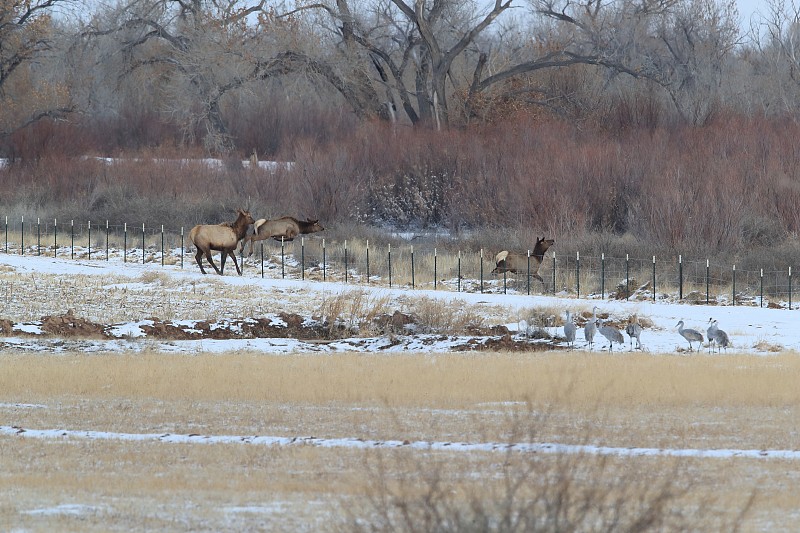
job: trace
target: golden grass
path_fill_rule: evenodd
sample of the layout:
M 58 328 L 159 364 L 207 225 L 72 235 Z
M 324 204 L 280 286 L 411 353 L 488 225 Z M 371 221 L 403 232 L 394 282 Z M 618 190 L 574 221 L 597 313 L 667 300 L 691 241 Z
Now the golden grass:
M 306 402 L 333 401 L 385 403 L 392 405 L 428 405 L 463 408 L 487 402 L 528 401 L 537 406 L 555 401 L 574 409 L 595 409 L 601 404 L 607 407 L 629 407 L 636 404 L 688 407 L 700 405 L 734 406 L 800 406 L 800 388 L 795 386 L 800 360 L 795 352 L 774 356 L 733 355 L 723 358 L 698 354 L 690 358 L 674 355 L 628 354 L 624 355 L 546 353 L 537 355 L 509 353 L 410 354 L 394 355 L 341 353 L 303 356 L 264 355 L 254 352 L 216 355 L 187 355 L 135 354 L 42 356 L 25 354 L 3 355 L 0 376 L 0 397 L 76 394 L 102 397 L 155 396 L 168 399 L 247 400 Z
M 148 413 L 156 399 L 179 412 L 197 409 L 213 430 L 284 434 L 293 424 L 285 405 L 310 414 L 319 425 L 300 419 L 296 427 L 320 436 L 321 430 L 332 436 L 348 436 L 352 427 L 366 424 L 368 436 L 378 438 L 425 438 L 414 424 L 430 422 L 434 410 L 450 410 L 441 420 L 441 430 L 430 438 L 474 440 L 478 435 L 464 423 L 471 417 L 485 429 L 487 438 L 504 440 L 503 426 L 510 412 L 528 409 L 551 416 L 551 439 L 562 435 L 576 440 L 593 428 L 593 436 L 613 446 L 700 446 L 793 448 L 790 419 L 800 411 L 800 395 L 795 380 L 800 362 L 794 353 L 767 358 L 740 355 L 723 358 L 640 355 L 612 356 L 593 354 L 517 354 L 499 353 L 416 355 L 345 354 L 276 356 L 251 353 L 216 355 L 66 355 L 62 356 L 12 355 L 0 357 L 0 402 L 50 403 L 54 397 L 96 406 L 97 429 L 124 430 L 125 424 L 161 430 L 172 421 Z M 79 416 L 71 410 L 34 410 L 17 414 L 23 420 L 58 421 L 86 430 Z M 233 405 L 242 413 L 233 420 L 224 418 Z M 407 427 L 398 428 L 396 416 L 408 418 Z M 330 406 L 330 415 L 320 416 L 321 406 Z M 138 424 L 135 406 L 144 407 Z M 257 422 L 262 417 L 270 418 L 275 424 Z M 180 432 L 181 424 L 168 428 Z
M 14 488 L 0 493 L 0 525 L 1 529 L 108 531 L 151 529 L 176 531 L 221 530 L 325 531 L 352 530 L 340 524 L 343 508 L 357 515 L 363 512 L 363 500 L 376 487 L 375 471 L 365 464 L 365 453 L 357 450 L 309 448 L 273 448 L 233 445 L 177 445 L 118 442 L 69 442 L 48 444 L 15 438 L 12 446 L 3 446 L 0 462 L 0 484 Z M 386 482 L 405 482 L 405 490 L 418 493 L 425 488 L 420 484 L 434 471 L 440 477 L 443 487 L 456 487 L 465 494 L 498 492 L 503 489 L 503 455 L 422 454 L 405 451 L 387 452 Z M 711 465 L 692 460 L 677 483 L 693 486 L 672 508 L 690 508 L 695 501 L 709 501 L 709 489 L 713 487 L 713 501 L 726 506 L 715 510 L 729 516 L 745 503 L 753 483 L 767 476 L 774 481 L 791 480 L 786 473 L 790 466 L 779 462 L 769 463 L 735 462 Z M 758 530 L 762 524 L 788 527 L 792 522 L 793 503 L 777 485 L 765 484 L 759 505 L 744 524 L 745 531 Z M 676 472 L 673 460 L 643 458 L 621 461 L 607 471 L 657 484 Z M 69 504 L 86 506 L 90 509 L 72 517 L 68 513 L 45 515 L 35 512 Z M 578 487 L 610 482 L 588 476 L 571 480 Z M 531 491 L 544 480 L 534 478 L 524 492 Z M 553 462 L 553 457 L 542 457 L 536 461 Z M 591 474 L 591 462 L 582 468 Z M 711 509 L 705 508 L 703 516 L 711 516 Z
M 4 425 L 144 433 L 349 437 L 468 442 L 542 441 L 613 446 L 795 449 L 800 400 L 795 381 L 800 360 L 795 353 L 768 357 L 736 355 L 723 358 L 639 355 L 470 353 L 466 354 L 399 354 L 270 355 L 243 352 L 218 355 L 124 354 L 0 354 L 0 419 Z M 361 451 L 351 449 L 281 448 L 244 445 L 169 444 L 152 442 L 68 441 L 0 437 L 0 486 L 14 488 L 0 494 L 0 530 L 12 525 L 35 529 L 117 530 L 148 526 L 155 529 L 288 529 L 305 531 L 331 528 L 342 504 L 357 511 L 376 483 Z M 672 476 L 689 490 L 675 504 L 687 509 L 699 501 L 716 506 L 724 517 L 735 513 L 759 484 L 759 500 L 743 526 L 746 531 L 791 524 L 796 502 L 784 492 L 797 484 L 795 463 L 775 460 L 703 459 L 676 460 L 664 458 L 619 458 L 605 475 L 662 481 Z M 383 452 L 388 460 L 387 480 L 424 479 L 419 473 L 439 471 L 446 486 L 460 487 L 465 495 L 502 488 L 503 454 L 425 453 L 399 450 Z M 29 513 L 67 503 L 90 505 L 96 508 L 77 517 Z M 598 478 L 589 471 L 571 481 L 591 484 Z M 536 461 L 558 461 L 556 456 L 543 456 Z

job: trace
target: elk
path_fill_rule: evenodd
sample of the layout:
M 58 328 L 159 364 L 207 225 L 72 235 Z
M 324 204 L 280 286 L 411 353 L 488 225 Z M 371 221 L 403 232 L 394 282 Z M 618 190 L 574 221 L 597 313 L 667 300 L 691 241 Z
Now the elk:
M 507 272 L 515 273 L 522 272 L 526 272 L 528 267 L 528 256 L 504 250 L 498 253 L 495 258 L 496 266 L 491 273 L 496 274 Z M 549 239 L 545 240 L 543 236 L 541 239 L 537 238 L 537 242 L 530 256 L 534 260 L 531 265 L 530 276 L 544 283 L 543 279 L 538 273 L 539 268 L 543 260 L 545 252 L 554 244 L 554 239 Z
M 301 221 L 293 217 L 286 216 L 281 218 L 271 220 L 263 219 L 257 220 L 254 225 L 254 233 L 245 237 L 242 241 L 239 249 L 239 253 L 243 252 L 245 246 L 249 241 L 250 245 L 249 256 L 253 254 L 254 242 L 267 239 L 271 237 L 278 241 L 292 241 L 298 234 L 309 234 L 325 230 L 320 224 L 318 220 L 307 219 L 306 221 Z
M 249 211 L 238 209 L 236 221 L 226 222 L 215 225 L 197 225 L 189 232 L 189 237 L 197 249 L 195 257 L 202 273 L 206 274 L 201 259 L 203 255 L 218 274 L 223 275 L 226 259 L 229 254 L 233 261 L 238 274 L 241 275 L 241 271 L 235 257 L 234 251 L 240 240 L 244 238 L 250 225 L 255 223 Z M 213 261 L 211 253 L 212 249 L 221 252 L 221 268 L 218 269 Z

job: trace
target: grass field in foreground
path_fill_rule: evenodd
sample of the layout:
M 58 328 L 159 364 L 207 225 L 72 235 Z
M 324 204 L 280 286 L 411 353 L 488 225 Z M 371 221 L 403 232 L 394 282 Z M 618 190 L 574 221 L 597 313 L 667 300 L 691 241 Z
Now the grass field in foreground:
M 692 448 L 795 449 L 800 399 L 796 384 L 800 360 L 794 353 L 777 356 L 684 357 L 671 355 L 525 354 L 500 353 L 421 355 L 267 355 L 251 353 L 188 356 L 155 354 L 140 355 L 102 354 L 40 355 L 0 354 L 0 424 L 39 429 L 56 428 L 141 433 L 301 436 L 480 442 L 536 441 L 613 446 Z M 43 441 L 0 436 L 0 528 L 111 530 L 141 527 L 174 530 L 226 529 L 315 530 L 345 505 L 354 510 L 383 478 L 397 483 L 437 471 L 446 486 L 459 487 L 459 495 L 503 485 L 504 454 L 385 451 L 387 470 L 382 476 L 364 465 L 370 454 L 355 449 L 286 448 L 240 445 L 196 445 L 147 442 Z M 797 485 L 800 469 L 791 460 L 624 458 L 606 460 L 599 475 L 592 474 L 596 458 L 580 458 L 588 462 L 579 485 L 592 485 L 600 478 L 649 480 L 670 479 L 687 490 L 671 503 L 685 510 L 701 503 L 731 520 L 757 486 L 758 498 L 743 524 L 743 530 L 781 529 L 797 521 L 800 504 L 789 494 Z M 535 459 L 562 473 L 581 470 L 572 465 L 567 470 L 552 456 Z

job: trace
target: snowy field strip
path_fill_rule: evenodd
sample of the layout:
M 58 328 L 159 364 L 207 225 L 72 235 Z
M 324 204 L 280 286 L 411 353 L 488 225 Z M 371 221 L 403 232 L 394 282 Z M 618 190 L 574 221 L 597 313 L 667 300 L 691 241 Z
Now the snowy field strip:
M 705 306 L 672 300 L 646 301 L 605 300 L 594 297 L 577 298 L 568 294 L 548 295 L 493 294 L 379 287 L 351 283 L 280 279 L 230 275 L 220 276 L 204 276 L 193 266 L 182 270 L 172 265 L 154 270 L 178 282 L 199 283 L 223 283 L 235 290 L 244 289 L 243 295 L 256 290 L 272 299 L 288 293 L 303 294 L 306 310 L 297 305 L 292 311 L 306 314 L 322 299 L 353 291 L 368 293 L 374 297 L 386 297 L 399 307 L 398 302 L 425 297 L 459 308 L 471 307 L 479 314 L 489 307 L 504 308 L 508 316 L 523 315 L 532 308 L 546 308 L 558 314 L 570 309 L 573 314 L 590 312 L 594 306 L 613 319 L 622 320 L 634 314 L 648 319 L 653 325 L 642 332 L 643 351 L 655 354 L 688 353 L 689 343 L 678 334 L 676 324 L 683 320 L 687 328 L 697 329 L 705 336 L 710 317 L 719 320 L 720 328 L 727 331 L 731 341 L 728 353 L 743 353 L 768 355 L 785 350 L 800 350 L 800 330 L 794 310 L 761 308 L 757 306 Z M 337 351 L 420 351 L 439 352 L 449 350 L 462 342 L 422 343 L 405 344 L 388 349 L 375 339 L 342 339 L 336 344 L 309 346 L 299 341 L 250 339 L 244 342 L 236 340 L 182 344 L 175 341 L 159 347 L 165 351 L 202 350 L 215 351 L 253 349 L 269 353 Z M 153 265 L 108 263 L 104 261 L 78 261 L 31 256 L 0 254 L 0 263 L 22 275 L 51 275 L 61 279 L 69 275 L 128 276 L 133 282 L 145 272 L 154 272 Z M 136 349 L 136 342 L 124 341 L 116 343 L 87 345 L 88 350 L 115 350 Z M 30 339 L 7 338 L 5 348 L 31 349 L 37 342 Z M 607 349 L 607 343 L 598 334 L 594 350 Z M 580 329 L 575 347 L 587 348 Z M 551 335 L 563 335 L 563 327 L 546 328 Z M 135 324 L 117 324 L 120 331 L 135 330 Z M 515 321 L 504 325 L 512 332 L 519 331 L 519 323 Z M 630 351 L 629 343 L 625 346 L 614 345 L 614 352 Z
M 477 452 L 509 452 L 555 454 L 580 454 L 625 457 L 684 457 L 728 459 L 732 458 L 800 460 L 800 450 L 714 449 L 614 447 L 549 443 L 481 443 L 379 440 L 367 440 L 356 438 L 334 438 L 224 435 L 129 433 L 58 429 L 37 430 L 11 426 L 0 426 L 0 435 L 47 440 L 64 439 L 75 439 L 109 441 L 150 441 L 175 444 L 244 444 L 268 446 L 283 446 L 304 445 L 328 448 L 378 449 L 404 448 L 427 451 L 442 451 L 466 453 Z

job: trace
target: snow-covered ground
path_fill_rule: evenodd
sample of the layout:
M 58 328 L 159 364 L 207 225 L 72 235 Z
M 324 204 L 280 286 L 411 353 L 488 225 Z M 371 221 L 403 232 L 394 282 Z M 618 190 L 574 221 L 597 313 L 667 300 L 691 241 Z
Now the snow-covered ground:
M 251 268 L 241 277 L 229 272 L 224 276 L 200 274 L 195 264 L 188 264 L 182 269 L 172 265 L 123 263 L 119 261 L 55 259 L 43 256 L 0 254 L 0 267 L 24 275 L 52 276 L 65 279 L 72 275 L 88 275 L 109 279 L 109 286 L 120 289 L 119 279 L 128 277 L 133 291 L 143 273 L 157 271 L 159 275 L 174 278 L 176 282 L 198 285 L 206 282 L 223 283 L 242 295 L 254 287 L 279 294 L 292 294 L 310 304 L 340 293 L 357 290 L 398 303 L 423 296 L 460 307 L 468 306 L 481 313 L 488 309 L 504 308 L 508 330 L 520 337 L 526 324 L 521 318 L 528 315 L 531 309 L 541 308 L 560 314 L 569 309 L 574 315 L 590 313 L 595 305 L 599 315 L 617 323 L 624 323 L 634 314 L 646 325 L 641 337 L 644 351 L 652 354 L 689 353 L 689 344 L 677 331 L 677 321 L 684 321 L 685 327 L 697 329 L 705 336 L 710 317 L 718 320 L 719 327 L 728 333 L 731 343 L 727 353 L 748 353 L 768 355 L 784 350 L 800 350 L 800 328 L 795 327 L 797 322 L 796 310 L 762 308 L 757 306 L 709 306 L 667 301 L 619 301 L 588 297 L 498 294 L 457 292 L 448 290 L 416 290 L 361 284 L 262 278 Z M 415 340 L 388 347 L 385 338 L 356 338 L 324 343 L 308 343 L 293 339 L 272 339 L 190 340 L 165 342 L 160 346 L 166 351 L 224 351 L 244 348 L 271 353 L 306 351 L 365 351 L 404 350 L 442 352 L 460 343 L 459 339 L 450 337 L 437 340 L 415 336 Z M 85 350 L 112 350 L 137 349 L 130 339 L 143 336 L 139 320 L 113 325 L 123 340 L 85 341 L 79 348 Z M 22 348 L 39 341 L 26 336 L 4 338 L 6 349 L 18 344 Z M 34 333 L 38 330 L 35 322 L 15 323 L 15 330 Z M 608 343 L 598 334 L 595 339 L 595 350 L 608 349 Z M 544 327 L 553 336 L 564 335 L 562 326 Z M 578 328 L 576 348 L 584 348 L 583 331 Z M 626 334 L 624 347 L 614 346 L 614 352 L 625 352 L 631 348 Z M 292 311 L 303 315 L 305 310 L 298 308 Z M 150 342 L 148 349 L 156 347 Z
M 732 344 L 726 354 L 751 354 L 755 357 L 769 357 L 782 351 L 800 349 L 800 328 L 794 327 L 796 310 L 761 308 L 757 306 L 705 306 L 666 300 L 621 301 L 587 297 L 455 292 L 451 290 L 416 290 L 361 284 L 262 277 L 251 265 L 240 278 L 231 268 L 226 276 L 202 275 L 193 263 L 180 266 L 50 257 L 0 253 L 0 320 L 11 320 L 15 333 L 0 339 L 0 352 L 31 351 L 150 351 L 194 353 L 244 350 L 273 354 L 354 351 L 375 353 L 405 351 L 434 353 L 458 349 L 471 339 L 467 336 L 410 333 L 405 336 L 354 337 L 313 342 L 295 337 L 182 340 L 148 339 L 147 328 L 155 311 L 150 307 L 128 311 L 131 320 L 106 323 L 117 338 L 56 338 L 42 333 L 41 321 L 20 318 L 20 302 L 36 299 L 35 291 L 44 291 L 44 280 L 56 280 L 64 296 L 86 284 L 84 276 L 92 277 L 89 291 L 126 293 L 129 302 L 139 302 L 135 293 L 146 295 L 158 284 L 176 301 L 195 293 L 218 299 L 210 303 L 210 316 L 216 316 L 212 328 L 240 320 L 263 319 L 280 326 L 278 310 L 292 312 L 311 322 L 322 300 L 355 290 L 389 301 L 389 308 L 408 309 L 408 302 L 424 298 L 437 299 L 456 310 L 468 308 L 487 317 L 487 326 L 504 324 L 515 339 L 525 339 L 523 317 L 531 318 L 531 310 L 541 309 L 539 316 L 554 314 L 561 321 L 567 310 L 586 318 L 596 305 L 598 314 L 620 325 L 636 314 L 646 326 L 641 336 L 644 352 L 653 356 L 707 357 L 708 348 L 689 353 L 687 341 L 678 334 L 676 324 L 681 321 L 704 334 L 712 316 L 729 335 Z M 14 447 L 15 440 L 44 443 L 52 457 L 56 446 L 87 442 L 90 451 L 96 443 L 109 442 L 148 446 L 151 442 L 177 449 L 219 445 L 253 447 L 256 455 L 268 447 L 305 447 L 344 449 L 400 449 L 458 455 L 518 453 L 610 456 L 631 462 L 637 457 L 689 457 L 712 465 L 708 471 L 721 472 L 744 464 L 751 468 L 786 470 L 780 485 L 791 486 L 793 473 L 789 462 L 800 460 L 800 452 L 792 446 L 791 436 L 763 446 L 731 440 L 715 447 L 714 441 L 697 440 L 672 446 L 654 446 L 648 441 L 625 446 L 617 442 L 579 442 L 557 435 L 539 442 L 503 442 L 489 437 L 460 442 L 423 434 L 410 440 L 380 439 L 360 433 L 359 427 L 327 437 L 316 432 L 303 434 L 264 424 L 255 435 L 236 431 L 160 432 L 160 426 L 121 426 L 119 431 L 96 430 L 91 421 L 81 427 L 64 427 L 60 422 L 42 423 L 21 414 L 46 412 L 54 407 L 37 399 L 11 398 L 0 406 L 6 417 L 0 421 L 0 441 Z M 44 494 L 19 505 L 14 517 L 47 530 L 54 519 L 71 525 L 90 518 L 112 524 L 132 500 L 113 500 L 100 495 L 68 497 Z M 298 509 L 278 502 L 236 497 L 225 510 L 245 526 L 233 527 L 227 515 L 212 524 L 221 529 L 261 529 L 261 514 L 285 519 Z M 168 511 L 172 523 L 180 523 L 200 505 L 213 505 L 209 500 L 200 500 Z M 36 313 L 63 314 L 64 301 L 35 306 Z M 180 316 L 181 308 L 175 303 L 174 321 L 192 329 L 195 321 Z M 613 347 L 618 357 L 626 357 L 631 348 L 626 335 L 625 345 Z M 563 326 L 544 327 L 551 336 L 563 336 Z M 608 343 L 598 334 L 594 350 L 608 349 Z M 576 345 L 579 350 L 586 348 L 580 328 Z M 247 301 L 255 292 L 264 305 Z M 243 310 L 263 309 L 258 317 Z M 133 455 L 149 461 L 144 450 Z M 780 509 L 796 514 L 790 504 Z M 309 526 L 296 531 L 320 530 Z M 310 501 L 301 503 L 307 511 Z
M 687 457 L 726 459 L 733 458 L 800 460 L 800 451 L 794 450 L 654 448 L 597 446 L 591 445 L 570 445 L 555 443 L 515 443 L 485 442 L 480 443 L 423 441 L 377 440 L 350 438 L 287 437 L 244 435 L 210 435 L 188 434 L 126 433 L 99 431 L 84 431 L 57 429 L 39 430 L 0 425 L 0 436 L 21 436 L 26 438 L 47 440 L 68 439 L 106 441 L 130 441 L 143 442 L 150 441 L 177 444 L 239 444 L 259 446 L 312 446 L 328 448 L 354 448 L 359 449 L 400 448 L 468 453 L 473 452 L 513 452 L 548 454 L 587 454 L 626 457 Z

